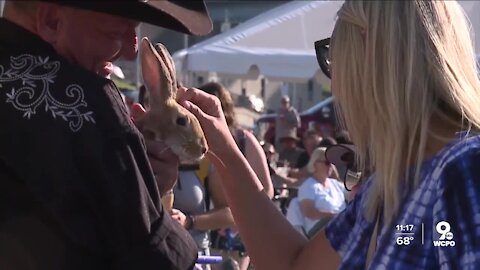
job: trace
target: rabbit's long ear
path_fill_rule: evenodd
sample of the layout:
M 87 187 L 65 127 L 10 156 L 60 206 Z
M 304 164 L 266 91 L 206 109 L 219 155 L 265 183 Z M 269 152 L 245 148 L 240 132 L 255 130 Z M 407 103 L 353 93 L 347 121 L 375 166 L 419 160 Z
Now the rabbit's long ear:
M 140 56 L 141 57 L 142 73 L 145 84 L 150 96 L 150 101 L 153 106 L 161 106 L 168 98 L 174 98 L 173 81 L 169 70 L 166 64 L 147 38 L 143 38 L 142 40 Z
M 164 45 L 160 43 L 155 44 L 155 48 L 165 64 L 170 74 L 170 76 L 173 82 L 172 97 L 175 98 L 176 96 L 176 92 L 178 88 L 176 76 L 176 72 L 174 62 L 172 56 Z

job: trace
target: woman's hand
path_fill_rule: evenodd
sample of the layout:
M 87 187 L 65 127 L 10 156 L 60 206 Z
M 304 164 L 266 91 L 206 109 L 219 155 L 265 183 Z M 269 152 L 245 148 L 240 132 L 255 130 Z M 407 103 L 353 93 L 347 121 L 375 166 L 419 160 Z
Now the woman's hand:
M 220 101 L 214 96 L 194 88 L 179 88 L 177 95 L 178 95 L 178 102 L 197 117 L 207 140 L 209 147 L 209 153 L 212 152 L 212 156 L 222 160 L 224 157 L 238 148 L 228 127 L 222 110 Z

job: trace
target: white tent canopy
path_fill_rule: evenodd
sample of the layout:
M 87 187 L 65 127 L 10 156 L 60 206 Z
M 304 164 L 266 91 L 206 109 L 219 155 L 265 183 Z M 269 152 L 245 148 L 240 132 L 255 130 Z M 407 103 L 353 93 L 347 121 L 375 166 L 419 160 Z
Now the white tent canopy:
M 262 14 L 241 24 L 237 27 L 197 44 L 190 48 L 175 53 L 173 57 L 179 71 L 204 71 L 215 72 L 219 74 L 242 76 L 256 76 L 261 74 L 271 79 L 290 80 L 305 80 L 313 77 L 318 68 L 313 45 L 314 41 L 330 36 L 334 26 L 336 13 L 343 1 L 292 1 Z
M 241 78 L 256 77 L 261 74 L 273 80 L 278 79 L 284 81 L 302 81 L 312 78 L 318 70 L 313 44 L 314 41 L 330 36 L 333 30 L 336 13 L 344 1 L 292 1 L 255 17 L 230 30 L 174 54 L 175 63 L 179 71 L 205 71 L 225 75 L 231 75 Z M 474 1 L 459 1 L 469 17 L 475 31 L 480 31 L 480 2 Z M 479 53 L 480 45 L 480 34 L 474 37 L 477 54 Z

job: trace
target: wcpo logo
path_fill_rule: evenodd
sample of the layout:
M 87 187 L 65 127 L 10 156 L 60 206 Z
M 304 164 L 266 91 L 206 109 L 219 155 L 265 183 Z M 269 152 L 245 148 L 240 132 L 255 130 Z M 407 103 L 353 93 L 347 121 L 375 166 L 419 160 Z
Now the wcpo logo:
M 437 223 L 436 228 L 437 233 L 440 234 L 439 240 L 435 241 L 434 239 L 433 244 L 436 247 L 440 247 L 455 246 L 455 241 L 453 241 L 453 234 L 451 231 L 451 227 L 449 223 L 445 221 L 441 221 Z

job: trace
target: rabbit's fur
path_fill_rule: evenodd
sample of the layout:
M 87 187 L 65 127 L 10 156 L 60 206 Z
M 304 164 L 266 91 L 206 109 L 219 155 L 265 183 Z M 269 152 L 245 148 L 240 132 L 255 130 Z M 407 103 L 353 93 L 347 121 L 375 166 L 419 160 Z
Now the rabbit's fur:
M 200 125 L 195 116 L 176 102 L 176 94 L 178 87 L 176 77 L 174 62 L 165 46 L 160 43 L 153 46 L 147 38 L 142 38 L 140 54 L 143 78 L 149 97 L 150 103 L 150 107 L 146 113 L 140 120 L 144 135 L 152 139 L 163 142 L 179 157 L 180 161 L 196 161 L 202 158 L 208 150 L 207 143 Z

